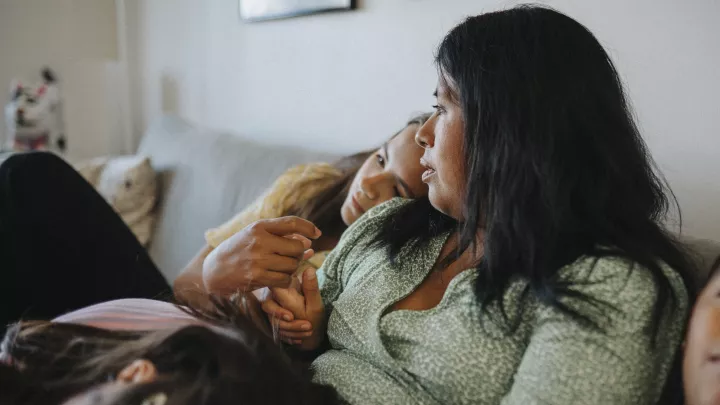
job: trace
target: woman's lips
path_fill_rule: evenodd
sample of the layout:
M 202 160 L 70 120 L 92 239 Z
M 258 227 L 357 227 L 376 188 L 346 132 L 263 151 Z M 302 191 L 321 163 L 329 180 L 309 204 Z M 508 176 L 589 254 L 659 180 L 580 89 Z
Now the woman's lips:
M 422 175 L 422 181 L 425 183 L 427 183 L 431 177 L 435 175 L 435 173 L 436 173 L 434 169 L 427 169 Z
M 425 167 L 426 169 L 424 173 L 423 171 L 422 178 L 423 183 L 427 183 L 431 177 L 435 175 L 436 171 L 435 170 L 428 162 L 428 161 L 421 157 L 420 162 L 421 166 Z
M 355 196 L 353 196 L 352 199 L 352 203 L 353 207 L 358 214 L 362 215 L 366 210 L 360 205 Z

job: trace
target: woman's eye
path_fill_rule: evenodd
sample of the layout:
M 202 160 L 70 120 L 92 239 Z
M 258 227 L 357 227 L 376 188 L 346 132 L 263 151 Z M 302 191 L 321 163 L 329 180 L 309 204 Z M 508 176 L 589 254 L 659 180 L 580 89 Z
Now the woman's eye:
M 444 112 L 444 108 L 442 106 L 438 105 L 433 105 L 432 108 L 435 109 L 438 115 L 442 114 Z
M 384 157 L 379 154 L 377 156 L 376 154 L 377 161 L 380 166 L 384 168 L 385 166 L 385 161 Z

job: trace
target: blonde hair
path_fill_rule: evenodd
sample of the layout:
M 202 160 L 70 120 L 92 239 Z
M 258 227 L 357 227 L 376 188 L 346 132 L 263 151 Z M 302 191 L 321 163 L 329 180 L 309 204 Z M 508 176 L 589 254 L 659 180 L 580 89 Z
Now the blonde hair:
M 325 179 L 313 179 L 295 184 L 294 187 L 300 188 L 319 187 L 319 191 L 313 199 L 298 200 L 290 206 L 284 215 L 294 215 L 308 220 L 313 223 L 327 235 L 333 237 L 339 237 L 346 228 L 341 216 L 340 211 L 349 191 L 351 185 L 358 171 L 363 164 L 377 149 L 372 149 L 341 158 L 332 165 L 337 171 L 334 181 L 329 182 Z M 417 125 L 421 126 L 431 117 L 432 113 L 422 113 L 412 117 L 401 130 L 392 135 L 390 140 L 394 138 L 409 126 Z

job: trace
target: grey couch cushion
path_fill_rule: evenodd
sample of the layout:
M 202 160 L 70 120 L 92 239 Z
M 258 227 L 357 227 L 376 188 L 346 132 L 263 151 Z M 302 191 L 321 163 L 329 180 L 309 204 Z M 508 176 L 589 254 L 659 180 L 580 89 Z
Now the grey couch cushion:
M 277 176 L 293 165 L 315 161 L 334 161 L 337 156 L 277 146 L 262 145 L 231 134 L 225 134 L 199 128 L 180 119 L 172 117 L 164 117 L 150 127 L 139 148 L 139 153 L 151 156 L 154 167 L 161 173 L 161 193 L 157 224 L 150 251 L 152 257 L 168 279 L 172 281 L 204 243 L 204 231 L 225 221 L 248 205 L 268 187 Z M 717 242 L 687 238 L 682 238 L 696 255 L 701 273 L 697 275 L 697 281 L 702 284 L 715 257 L 720 256 L 720 246 Z
M 698 286 L 702 286 L 706 283 L 711 267 L 720 255 L 720 243 L 711 240 L 688 237 L 681 238 L 682 242 L 686 244 L 696 263 L 699 271 L 695 280 Z
M 286 169 L 297 164 L 318 161 L 334 161 L 336 156 L 292 148 L 264 145 L 244 139 L 236 135 L 220 133 L 199 128 L 175 117 L 164 117 L 150 126 L 137 153 L 150 156 L 154 167 L 160 174 L 161 194 L 155 233 L 150 248 L 151 256 L 168 280 L 173 280 L 204 243 L 204 231 L 222 223 L 247 206 L 269 186 Z

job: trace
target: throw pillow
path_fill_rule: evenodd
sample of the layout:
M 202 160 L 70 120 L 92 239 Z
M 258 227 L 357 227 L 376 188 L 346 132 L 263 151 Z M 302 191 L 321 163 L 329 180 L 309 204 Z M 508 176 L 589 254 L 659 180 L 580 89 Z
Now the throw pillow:
M 141 156 L 122 156 L 120 157 L 106 157 L 94 159 L 75 166 L 78 171 L 117 212 L 143 245 L 147 245 L 151 238 L 154 221 L 154 214 L 153 210 L 157 197 L 157 176 L 151 164 L 150 158 Z

